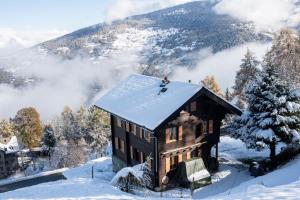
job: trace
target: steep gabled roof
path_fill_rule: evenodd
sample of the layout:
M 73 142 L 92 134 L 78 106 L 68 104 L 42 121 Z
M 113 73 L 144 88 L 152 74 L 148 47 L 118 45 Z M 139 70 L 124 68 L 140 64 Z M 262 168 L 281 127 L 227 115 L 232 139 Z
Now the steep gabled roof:
M 162 80 L 154 77 L 141 75 L 132 75 L 123 81 L 116 87 L 110 91 L 97 101 L 95 105 L 96 106 L 112 114 L 142 126 L 150 130 L 154 130 L 156 128 L 179 108 L 203 88 L 201 85 L 197 85 L 190 83 L 172 81 L 166 85 L 167 91 L 161 92 L 162 87 L 160 87 Z

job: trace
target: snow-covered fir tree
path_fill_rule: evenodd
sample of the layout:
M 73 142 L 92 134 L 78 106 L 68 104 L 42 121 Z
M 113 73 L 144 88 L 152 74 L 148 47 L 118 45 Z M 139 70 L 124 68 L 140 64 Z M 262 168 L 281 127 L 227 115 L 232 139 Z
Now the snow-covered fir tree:
M 71 140 L 75 141 L 75 142 L 80 140 L 82 135 L 81 136 L 81 131 L 79 127 L 76 119 L 74 115 L 72 110 L 68 107 L 66 106 L 61 114 L 60 122 L 61 124 L 61 130 L 63 135 L 66 140 Z
M 49 152 L 55 147 L 56 143 L 56 138 L 54 132 L 54 131 L 51 125 L 46 125 L 44 128 L 43 144 L 47 149 Z
M 275 35 L 272 46 L 267 56 L 270 57 L 272 63 L 278 72 L 280 78 L 286 81 L 290 84 L 299 88 L 300 84 L 300 38 L 293 33 L 292 30 L 286 29 L 282 29 L 279 33 Z
M 230 88 L 226 88 L 225 94 L 224 98 L 228 101 L 231 101 L 233 99 L 232 94 L 229 89 Z
M 259 63 L 258 59 L 257 61 L 253 54 L 248 48 L 247 51 L 243 59 L 242 60 L 242 64 L 240 65 L 240 69 L 237 71 L 235 79 L 235 85 L 233 86 L 234 92 L 233 92 L 236 97 L 242 99 L 240 100 L 245 100 L 245 89 L 249 83 L 250 83 L 257 78 L 256 77 L 259 71 L 258 67 Z
M 287 83 L 281 80 L 276 69 L 272 64 L 270 58 L 266 57 L 263 70 L 257 80 L 252 83 L 246 91 L 246 96 L 248 105 L 248 109 L 242 116 L 238 118 L 232 123 L 231 128 L 232 136 L 240 139 L 245 142 L 248 148 L 255 148 L 259 150 L 266 148 L 270 148 L 270 158 L 274 160 L 275 154 L 275 148 L 277 143 L 281 142 L 287 145 L 290 145 L 295 143 L 299 143 L 299 130 L 300 120 L 299 116 L 300 108 L 300 92 L 289 88 Z

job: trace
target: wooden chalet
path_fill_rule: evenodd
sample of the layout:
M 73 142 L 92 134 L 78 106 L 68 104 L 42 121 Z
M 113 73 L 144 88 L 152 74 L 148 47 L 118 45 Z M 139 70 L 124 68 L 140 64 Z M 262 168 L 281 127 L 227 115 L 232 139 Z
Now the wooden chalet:
M 117 171 L 127 166 L 132 166 L 144 162 L 149 155 L 152 158 L 153 188 L 160 188 L 164 179 L 168 176 L 170 183 L 180 163 L 197 158 L 202 158 L 206 167 L 209 171 L 217 169 L 218 161 L 218 144 L 220 140 L 220 132 L 221 122 L 227 113 L 240 115 L 241 111 L 236 107 L 232 105 L 206 88 L 196 84 L 164 80 L 148 76 L 138 75 L 131 75 L 126 79 L 96 102 L 95 106 L 109 113 L 111 117 L 111 121 L 113 162 L 113 170 Z M 214 155 L 211 154 L 212 147 L 216 147 Z

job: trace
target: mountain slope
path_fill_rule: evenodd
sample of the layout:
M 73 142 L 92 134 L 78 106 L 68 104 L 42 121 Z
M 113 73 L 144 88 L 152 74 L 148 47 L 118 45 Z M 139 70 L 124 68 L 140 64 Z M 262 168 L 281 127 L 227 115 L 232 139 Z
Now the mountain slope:
M 171 66 L 183 66 L 192 67 L 196 65 L 198 55 L 195 53 L 204 48 L 208 48 L 214 53 L 238 45 L 248 42 L 257 41 L 267 41 L 271 39 L 264 34 L 256 32 L 253 24 L 242 22 L 227 15 L 219 15 L 214 12 L 215 3 L 199 1 L 185 4 L 157 11 L 147 14 L 129 17 L 123 20 L 116 21 L 111 24 L 99 24 L 79 30 L 59 38 L 38 45 L 38 47 L 44 51 L 55 54 L 61 55 L 65 58 L 71 59 L 77 56 L 87 56 L 96 61 L 104 57 L 108 57 L 121 56 L 127 53 L 136 55 L 140 69 L 146 74 L 159 75 L 173 71 Z

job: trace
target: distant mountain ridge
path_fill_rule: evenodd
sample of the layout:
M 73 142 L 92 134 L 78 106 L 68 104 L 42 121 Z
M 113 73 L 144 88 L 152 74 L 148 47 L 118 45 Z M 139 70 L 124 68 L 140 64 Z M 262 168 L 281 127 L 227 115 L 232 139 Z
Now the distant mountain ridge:
M 248 23 L 242 22 L 228 15 L 219 15 L 215 13 L 213 9 L 216 3 L 208 1 L 197 1 L 145 14 L 129 17 L 123 20 L 116 21 L 111 24 L 99 24 L 85 28 L 79 30 L 53 40 L 35 46 L 41 50 L 51 54 L 61 55 L 63 58 L 70 59 L 80 56 L 87 57 L 95 61 L 108 57 L 114 58 L 114 56 L 125 53 L 136 54 L 139 58 L 138 62 L 142 73 L 154 75 L 160 75 L 172 71 L 172 66 L 194 67 L 196 64 L 195 53 L 204 48 L 210 48 L 213 53 L 229 48 L 249 42 L 260 41 L 265 42 L 270 40 L 271 38 L 264 34 L 257 31 L 252 23 Z

